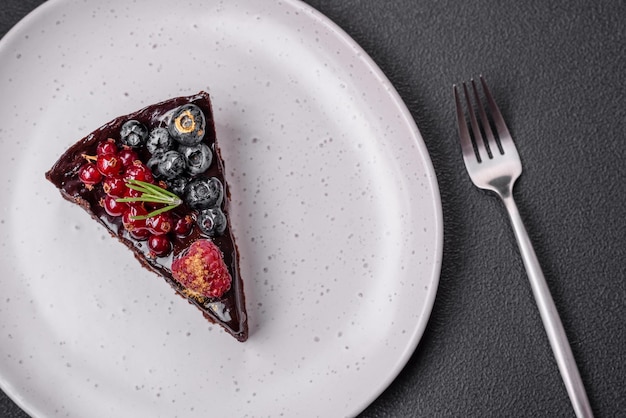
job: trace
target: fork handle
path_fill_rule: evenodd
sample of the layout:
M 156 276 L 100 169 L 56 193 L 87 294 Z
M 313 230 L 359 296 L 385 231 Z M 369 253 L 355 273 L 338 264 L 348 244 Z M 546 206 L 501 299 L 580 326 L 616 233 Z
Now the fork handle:
M 502 197 L 510 218 L 523 261 L 540 314 L 551 346 L 577 418 L 591 418 L 593 415 L 586 392 L 562 324 L 539 263 L 511 192 Z

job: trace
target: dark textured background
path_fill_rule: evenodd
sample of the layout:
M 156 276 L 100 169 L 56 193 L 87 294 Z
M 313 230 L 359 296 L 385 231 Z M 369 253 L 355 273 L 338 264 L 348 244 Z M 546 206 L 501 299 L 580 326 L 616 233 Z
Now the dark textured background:
M 503 206 L 496 198 L 476 189 L 470 182 L 462 163 L 454 121 L 451 84 L 484 73 L 515 137 L 525 170 L 516 187 L 516 198 L 561 315 L 596 417 L 626 417 L 626 136 L 626 2 L 574 0 L 504 2 L 497 0 L 462 1 L 442 0 L 306 0 L 350 34 L 372 57 L 398 90 L 418 124 L 432 158 L 440 186 L 444 218 L 444 253 L 440 285 L 429 325 L 414 355 L 396 380 L 361 416 L 366 418 L 430 416 L 473 417 L 569 417 L 573 415 L 543 329 Z M 39 0 L 3 0 L 0 9 L 0 37 L 38 4 Z M 0 391 L 0 416 L 10 418 L 26 416 Z

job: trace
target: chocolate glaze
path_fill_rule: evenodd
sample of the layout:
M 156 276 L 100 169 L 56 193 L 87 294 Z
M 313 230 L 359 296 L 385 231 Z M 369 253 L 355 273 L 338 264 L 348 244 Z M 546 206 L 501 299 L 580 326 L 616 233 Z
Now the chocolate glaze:
M 248 336 L 247 318 L 243 285 L 239 272 L 239 259 L 237 247 L 230 228 L 229 204 L 230 196 L 228 185 L 224 177 L 224 164 L 216 138 L 210 99 L 208 93 L 202 91 L 196 95 L 170 99 L 147 107 L 131 114 L 119 117 L 97 129 L 70 147 L 58 160 L 46 174 L 46 178 L 58 188 L 64 198 L 83 207 L 90 215 L 131 250 L 144 267 L 162 276 L 176 292 L 198 308 L 209 321 L 219 324 L 239 341 L 245 341 Z M 184 238 L 172 238 L 173 252 L 167 257 L 151 257 L 146 242 L 133 239 L 124 228 L 120 217 L 113 217 L 107 214 L 99 202 L 105 195 L 100 184 L 88 190 L 78 178 L 78 170 L 85 162 L 83 155 L 95 155 L 98 143 L 111 137 L 119 144 L 119 133 L 121 125 L 127 120 L 136 119 L 150 129 L 167 125 L 170 111 L 185 103 L 194 103 L 204 112 L 206 119 L 206 132 L 203 140 L 214 152 L 214 160 L 206 172 L 196 177 L 217 177 L 224 186 L 224 199 L 221 207 L 228 221 L 226 232 L 222 235 L 211 239 L 221 250 L 233 280 L 230 289 L 219 299 L 189 297 L 183 292 L 184 288 L 173 277 L 170 269 L 172 258 L 187 248 L 197 239 L 208 239 L 200 231 L 198 227 L 194 227 L 192 233 Z M 147 162 L 151 154 L 143 147 L 135 149 L 141 161 Z M 172 211 L 181 216 L 195 213 L 183 204 Z

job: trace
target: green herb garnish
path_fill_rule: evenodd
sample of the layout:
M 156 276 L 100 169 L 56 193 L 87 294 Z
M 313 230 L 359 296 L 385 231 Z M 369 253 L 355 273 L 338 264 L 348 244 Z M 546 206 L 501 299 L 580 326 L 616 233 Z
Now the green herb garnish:
M 131 189 L 141 192 L 141 196 L 120 198 L 116 199 L 116 201 L 122 203 L 139 202 L 158 203 L 166 205 L 145 215 L 130 217 L 134 220 L 143 220 L 171 210 L 182 204 L 182 200 L 175 194 L 163 188 L 153 184 L 138 180 L 131 179 L 126 181 L 126 186 Z

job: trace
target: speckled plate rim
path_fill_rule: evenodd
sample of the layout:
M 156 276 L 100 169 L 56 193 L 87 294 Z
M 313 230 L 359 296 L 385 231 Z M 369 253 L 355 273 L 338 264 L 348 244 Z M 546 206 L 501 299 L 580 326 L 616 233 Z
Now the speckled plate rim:
M 434 168 L 424 141 L 412 115 L 397 91 L 384 73 L 364 49 L 338 25 L 312 7 L 299 0 L 289 0 L 285 2 L 308 8 L 311 14 L 317 18 L 321 24 L 330 28 L 341 41 L 351 47 L 360 57 L 364 64 L 386 87 L 387 92 L 396 106 L 413 137 L 422 158 L 422 163 L 429 175 L 432 201 L 435 209 L 435 223 L 434 227 L 436 234 L 434 252 L 434 258 L 431 268 L 430 285 L 428 294 L 422 307 L 422 314 L 414 329 L 409 343 L 386 379 L 381 381 L 378 391 L 373 393 L 370 397 L 363 400 L 360 405 L 355 405 L 354 416 L 362 412 L 384 392 L 397 377 L 411 357 L 424 333 L 430 317 L 438 288 L 443 252 L 443 216 L 440 192 Z
M 355 405 L 354 416 L 358 415 L 380 396 L 397 377 L 410 359 L 425 331 L 434 303 L 438 287 L 443 253 L 443 216 L 440 192 L 434 168 L 422 136 L 409 110 L 397 91 L 387 77 L 365 50 L 349 35 L 338 25 L 312 7 L 299 0 L 287 0 L 287 2 L 302 7 L 308 8 L 310 13 L 318 19 L 321 24 L 330 28 L 341 41 L 351 47 L 360 57 L 362 61 L 386 88 L 387 92 L 396 106 L 413 137 L 422 158 L 422 162 L 429 176 L 432 200 L 435 210 L 435 228 L 434 258 L 431 268 L 430 285 L 428 294 L 422 307 L 422 313 L 414 329 L 409 343 L 386 379 L 381 381 L 378 391 L 374 392 L 371 396 L 363 400 L 360 405 Z
M 443 218 L 439 191 L 434 170 L 424 142 L 412 116 L 397 92 L 382 71 L 359 45 L 337 25 L 313 8 L 298 0 L 285 0 L 281 3 L 289 5 L 295 9 L 305 10 L 310 17 L 331 31 L 338 41 L 346 45 L 359 56 L 362 63 L 384 85 L 391 100 L 395 105 L 408 130 L 412 135 L 428 175 L 431 191 L 431 197 L 435 210 L 434 214 L 436 235 L 433 251 L 434 255 L 431 267 L 430 289 L 421 310 L 420 319 L 412 331 L 410 340 L 397 360 L 396 365 L 380 383 L 377 391 L 353 405 L 354 416 L 361 412 L 382 393 L 397 376 L 409 360 L 424 333 L 434 302 L 440 274 L 443 249 Z M 67 2 L 67 0 L 50 0 L 37 8 L 15 25 L 0 41 L 0 56 L 9 54 L 5 47 L 21 34 L 23 30 L 29 26 L 34 19 L 60 4 Z M 12 384 L 0 376 L 0 387 L 23 409 L 33 416 L 36 412 L 30 406 L 28 400 L 13 388 Z

